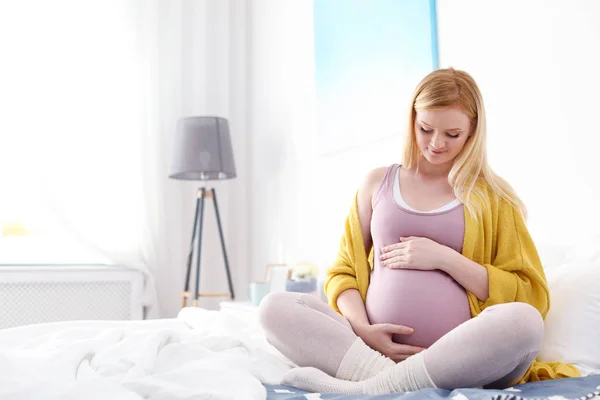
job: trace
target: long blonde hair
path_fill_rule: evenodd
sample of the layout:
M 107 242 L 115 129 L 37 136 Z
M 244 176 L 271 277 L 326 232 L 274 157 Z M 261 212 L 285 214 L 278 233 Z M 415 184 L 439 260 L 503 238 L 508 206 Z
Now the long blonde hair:
M 415 132 L 415 120 L 417 111 L 431 110 L 451 107 L 460 109 L 466 113 L 471 123 L 471 135 L 460 152 L 455 159 L 448 176 L 448 182 L 453 188 L 456 197 L 464 203 L 471 215 L 475 216 L 478 210 L 472 198 L 478 198 L 484 205 L 487 198 L 477 184 L 478 180 L 483 179 L 495 193 L 520 210 L 526 218 L 526 209 L 523 203 L 509 183 L 494 173 L 488 163 L 486 151 L 486 122 L 485 111 L 482 96 L 474 79 L 466 72 L 449 68 L 434 71 L 427 75 L 418 85 L 413 94 L 410 105 L 409 124 L 404 149 L 403 165 L 407 168 L 417 167 L 420 154 L 416 141 Z

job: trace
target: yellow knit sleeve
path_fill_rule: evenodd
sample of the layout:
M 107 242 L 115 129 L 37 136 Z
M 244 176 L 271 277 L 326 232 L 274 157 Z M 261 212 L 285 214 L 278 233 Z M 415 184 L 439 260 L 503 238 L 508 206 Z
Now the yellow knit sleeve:
M 489 298 L 484 302 L 477 300 L 478 310 L 477 314 L 491 305 L 512 302 L 523 302 L 531 305 L 538 309 L 544 318 L 549 310 L 550 303 L 549 292 L 541 261 L 533 241 L 528 231 L 524 220 L 521 214 L 516 208 L 502 199 L 498 205 L 497 234 L 495 242 L 495 255 L 490 263 L 483 263 L 488 272 L 489 290 Z
M 328 304 L 339 313 L 341 313 L 337 305 L 337 298 L 344 291 L 350 289 L 358 289 L 364 302 L 366 298 L 366 294 L 369 282 L 370 266 L 366 253 L 358 213 L 357 199 L 356 195 L 350 211 L 346 219 L 344 233 L 342 237 L 336 259 L 333 264 L 327 271 L 327 278 L 324 287 L 325 293 L 328 299 Z
M 337 297 L 344 291 L 350 289 L 358 289 L 358 283 L 355 276 L 352 267 L 340 264 L 336 264 L 327 271 L 327 279 L 325 285 L 325 292 L 328 299 L 328 304 L 339 313 L 341 313 L 337 305 Z

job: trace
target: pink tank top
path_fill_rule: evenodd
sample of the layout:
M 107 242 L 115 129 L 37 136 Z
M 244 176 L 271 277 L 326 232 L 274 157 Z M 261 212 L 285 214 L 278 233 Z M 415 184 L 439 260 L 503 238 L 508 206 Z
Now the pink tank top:
M 446 273 L 439 270 L 429 271 L 396 269 L 392 270 L 381 265 L 379 259 L 381 247 L 400 242 L 398 238 L 410 236 L 425 237 L 461 252 L 464 238 L 464 206 L 461 204 L 444 211 L 430 213 L 421 213 L 401 207 L 394 199 L 393 194 L 394 177 L 399 165 L 394 164 L 388 168 L 383 181 L 375 197 L 371 225 L 371 230 L 375 260 L 366 299 L 366 310 L 371 324 L 388 323 L 408 326 L 414 329 L 413 335 L 394 335 L 393 340 L 400 343 L 424 347 L 429 347 L 449 331 L 471 318 L 468 300 L 465 289 Z

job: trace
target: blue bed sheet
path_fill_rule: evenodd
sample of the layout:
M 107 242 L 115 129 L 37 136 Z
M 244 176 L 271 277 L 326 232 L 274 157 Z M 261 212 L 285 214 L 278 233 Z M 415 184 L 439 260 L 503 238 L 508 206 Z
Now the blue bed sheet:
M 441 400 L 463 400 L 467 399 L 480 400 L 562 400 L 566 399 L 581 400 L 600 400 L 600 375 L 579 378 L 574 378 L 530 383 L 503 390 L 465 389 L 458 389 L 451 391 L 439 389 L 425 389 L 415 392 L 372 396 L 366 395 L 314 394 L 291 387 L 266 385 L 269 400 L 295 400 L 318 399 L 345 400 L 395 400 L 399 399 L 406 400 L 422 399 Z

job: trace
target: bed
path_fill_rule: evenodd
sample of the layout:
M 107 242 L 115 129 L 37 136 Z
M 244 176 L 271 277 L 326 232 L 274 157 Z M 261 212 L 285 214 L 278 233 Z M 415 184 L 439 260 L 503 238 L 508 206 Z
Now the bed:
M 0 331 L 0 399 L 108 399 L 113 400 L 146 399 L 160 400 L 173 399 L 259 399 L 280 400 L 303 399 L 395 399 L 399 398 L 520 400 L 524 398 L 567 399 L 599 398 L 600 375 L 581 378 L 524 385 L 501 391 L 463 389 L 452 391 L 427 389 L 415 393 L 373 396 L 350 396 L 308 393 L 294 388 L 277 385 L 290 366 L 289 362 L 266 342 L 258 324 L 237 318 L 226 313 L 195 308 L 184 308 L 175 319 L 140 321 L 83 321 L 33 325 Z
M 553 306 L 546 319 L 546 335 L 540 359 L 574 362 L 588 376 L 516 386 L 503 391 L 491 390 L 461 389 L 450 392 L 437 389 L 427 389 L 412 393 L 374 396 L 349 396 L 309 393 L 293 388 L 279 385 L 282 377 L 291 367 L 289 361 L 267 343 L 255 317 L 241 318 L 229 313 L 189 307 L 182 309 L 176 318 L 144 321 L 83 321 L 40 324 L 0 330 L 0 399 L 22 400 L 51 399 L 127 400 L 148 399 L 156 400 L 237 399 L 245 400 L 338 399 L 378 400 L 403 398 L 501 400 L 544 399 L 552 400 L 569 399 L 600 399 L 600 291 L 597 284 L 600 279 L 600 268 L 595 264 L 565 265 L 547 271 Z

